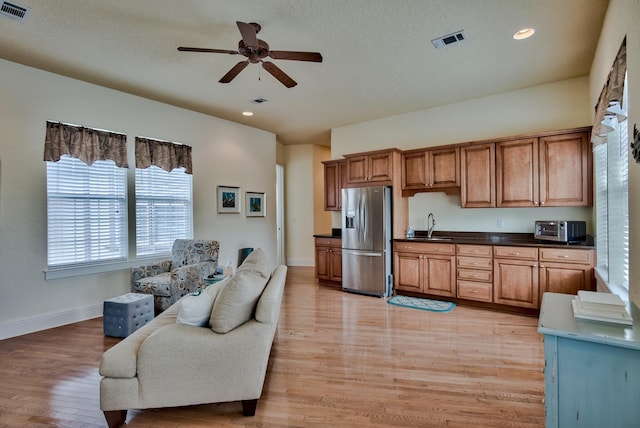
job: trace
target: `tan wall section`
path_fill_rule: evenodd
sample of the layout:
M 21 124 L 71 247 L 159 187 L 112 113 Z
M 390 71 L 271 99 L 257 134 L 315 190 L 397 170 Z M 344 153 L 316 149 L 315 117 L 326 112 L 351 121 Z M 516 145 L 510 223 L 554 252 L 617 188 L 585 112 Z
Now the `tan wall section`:
M 338 128 L 332 130 L 332 158 L 337 158 L 344 154 L 393 147 L 404 149 L 434 146 L 590 125 L 589 78 L 583 77 L 496 95 Z M 533 232 L 533 224 L 536 219 L 555 218 L 586 221 L 591 225 L 592 210 L 583 208 L 487 209 L 461 209 L 459 196 L 448 196 L 443 193 L 421 193 L 409 199 L 409 223 L 416 229 L 425 229 L 428 212 L 433 212 L 437 221 L 436 230 L 465 231 Z M 333 224 L 339 227 L 340 215 L 333 214 Z M 498 228 L 498 219 L 502 220 L 504 227 Z
M 590 77 L 590 106 L 595 106 L 623 38 L 627 36 L 627 74 L 629 101 L 628 109 L 629 133 L 629 141 L 632 141 L 634 124 L 640 127 L 640 2 L 636 0 L 611 0 L 609 6 L 592 66 Z M 640 258 L 640 166 L 630 155 L 629 164 L 629 179 L 630 261 L 630 298 L 636 305 L 640 307 L 640 266 L 637 262 Z
M 55 120 L 122 132 L 128 134 L 129 186 L 133 185 L 134 165 L 134 137 L 139 135 L 169 140 L 191 145 L 193 150 L 194 237 L 218 239 L 221 243 L 220 262 L 238 262 L 238 250 L 243 247 L 263 247 L 275 262 L 276 243 L 275 182 L 276 143 L 274 134 L 210 116 L 197 113 L 9 62 L 0 59 L 0 74 L 4 83 L 0 86 L 0 157 L 1 161 L 0 220 L 0 338 L 100 315 L 104 300 L 130 291 L 129 264 L 144 264 L 134 259 L 135 237 L 130 233 L 130 260 L 118 270 L 45 281 L 43 271 L 47 266 L 46 173 L 43 153 L 46 120 Z M 267 194 L 267 218 L 248 218 L 243 214 L 218 214 L 216 206 L 216 185 L 238 186 L 243 191 L 261 191 Z M 132 209 L 129 224 L 136 224 Z
M 314 244 L 313 240 L 314 226 L 313 198 L 314 188 L 313 160 L 314 156 L 313 145 L 288 145 L 284 147 L 286 168 L 285 175 L 285 204 L 286 256 L 287 264 L 291 266 L 303 266 L 314 265 Z

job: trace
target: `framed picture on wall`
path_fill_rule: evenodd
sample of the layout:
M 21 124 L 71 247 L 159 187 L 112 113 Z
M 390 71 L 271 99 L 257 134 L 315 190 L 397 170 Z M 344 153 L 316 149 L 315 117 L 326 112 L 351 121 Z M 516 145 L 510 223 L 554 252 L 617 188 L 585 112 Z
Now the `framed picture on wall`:
M 266 217 L 266 207 L 265 192 L 246 192 L 245 209 L 245 213 L 247 217 Z
M 240 187 L 224 186 L 217 186 L 217 205 L 218 213 L 240 213 L 240 207 L 241 203 L 240 198 Z

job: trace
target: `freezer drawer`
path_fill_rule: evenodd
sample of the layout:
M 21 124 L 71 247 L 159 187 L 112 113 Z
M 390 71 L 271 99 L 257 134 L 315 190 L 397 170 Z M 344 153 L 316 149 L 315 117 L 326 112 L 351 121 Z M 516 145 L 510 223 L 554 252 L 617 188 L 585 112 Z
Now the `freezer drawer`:
M 358 293 L 384 297 L 390 296 L 393 282 L 388 267 L 387 257 L 386 252 L 351 250 L 343 248 L 342 253 L 343 266 L 342 277 L 342 284 L 343 290 Z

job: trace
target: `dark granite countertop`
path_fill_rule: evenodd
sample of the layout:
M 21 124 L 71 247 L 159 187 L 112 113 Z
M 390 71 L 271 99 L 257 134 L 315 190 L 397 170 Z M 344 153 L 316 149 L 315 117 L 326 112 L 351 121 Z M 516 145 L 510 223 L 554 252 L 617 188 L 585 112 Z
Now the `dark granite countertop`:
M 415 238 L 408 238 L 394 239 L 394 242 L 436 242 L 458 244 L 492 245 L 509 246 L 559 247 L 565 248 L 588 249 L 594 249 L 595 247 L 592 235 L 587 235 L 587 240 L 583 242 L 571 243 L 562 243 L 551 241 L 534 239 L 533 233 L 507 233 L 485 232 L 455 232 L 439 231 L 434 233 L 431 238 L 427 238 L 427 231 L 415 231 Z
M 395 242 L 436 242 L 458 244 L 492 245 L 509 246 L 559 247 L 565 248 L 588 249 L 595 249 L 594 241 L 592 235 L 587 235 L 587 240 L 583 242 L 573 243 L 568 244 L 551 241 L 534 239 L 533 233 L 508 233 L 486 232 L 470 232 L 438 231 L 433 234 L 431 239 L 427 238 L 427 231 L 421 231 L 417 230 L 414 238 L 402 238 L 392 240 Z M 341 238 L 341 230 L 335 227 L 330 233 L 322 234 L 314 234 L 314 238 Z
M 341 229 L 339 228 L 333 228 L 331 232 L 332 233 L 320 234 L 314 234 L 313 237 L 316 238 L 341 238 Z

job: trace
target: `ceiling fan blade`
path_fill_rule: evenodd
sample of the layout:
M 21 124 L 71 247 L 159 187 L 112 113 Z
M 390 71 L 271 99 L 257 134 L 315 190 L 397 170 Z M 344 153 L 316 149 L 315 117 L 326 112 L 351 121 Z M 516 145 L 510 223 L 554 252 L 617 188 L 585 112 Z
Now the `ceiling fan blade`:
M 270 62 L 264 62 L 263 60 L 262 65 L 265 70 L 271 74 L 284 85 L 289 88 L 296 86 L 298 84 L 295 81 L 274 64 Z
M 274 59 L 291 60 L 303 61 L 318 62 L 322 62 L 323 59 L 321 54 L 316 52 L 309 52 L 287 51 L 273 51 L 273 50 L 269 52 L 269 56 Z
M 249 61 L 242 61 L 240 62 L 239 62 L 226 73 L 219 81 L 221 83 L 228 83 L 232 81 L 244 68 L 246 68 L 249 63 Z
M 233 55 L 238 54 L 239 54 L 239 52 L 231 50 L 213 49 L 204 48 L 184 47 L 178 47 L 177 49 L 178 51 L 193 52 L 215 53 L 224 53 Z
M 256 29 L 253 25 L 246 23 L 235 21 L 241 34 L 245 46 L 250 47 L 258 47 L 258 41 L 257 36 Z

